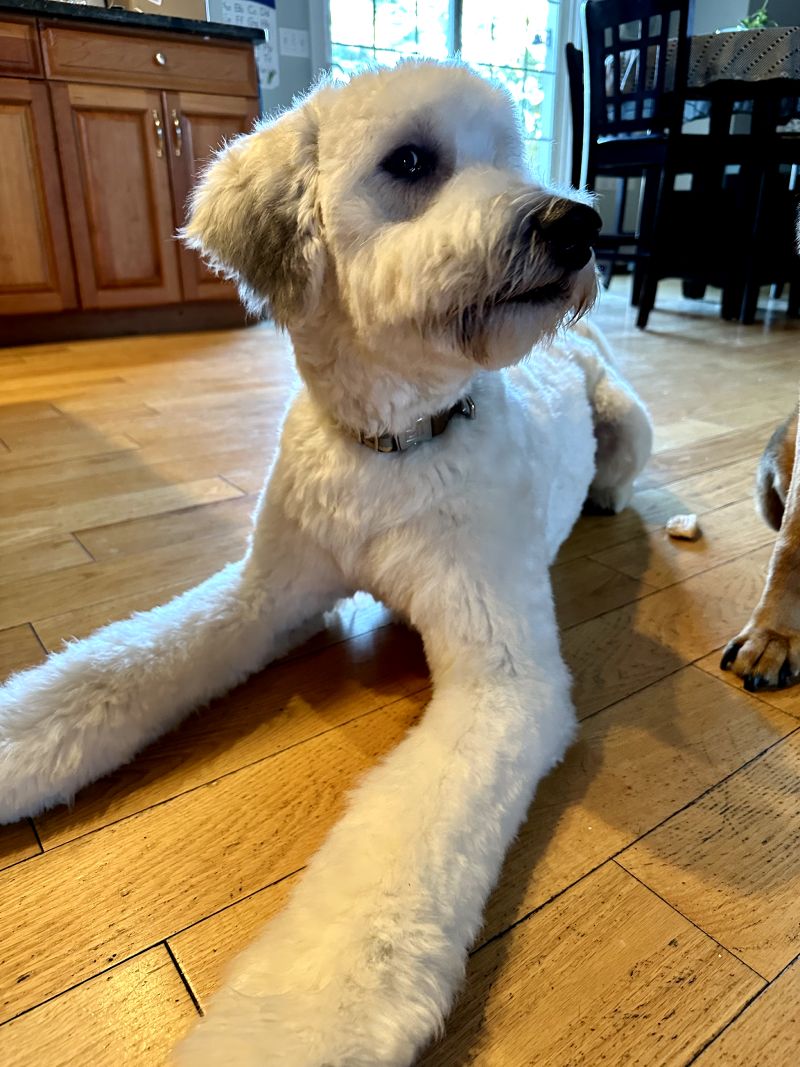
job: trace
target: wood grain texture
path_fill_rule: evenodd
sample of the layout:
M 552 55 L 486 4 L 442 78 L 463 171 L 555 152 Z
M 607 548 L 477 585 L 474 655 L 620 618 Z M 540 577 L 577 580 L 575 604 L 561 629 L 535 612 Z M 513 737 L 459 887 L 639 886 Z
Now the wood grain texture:
M 29 80 L 2 78 L 0 82 L 0 141 L 3 153 L 3 169 L 0 173 L 0 228 L 3 238 L 0 248 L 0 316 L 59 311 L 76 306 L 75 286 L 48 94 L 44 84 Z M 15 41 L 30 46 L 31 42 L 9 37 L 0 31 L 0 58 L 4 45 Z
M 7 1067 L 74 1067 L 78 1064 L 91 1064 L 97 1067 L 148 1067 L 166 1062 L 170 1050 L 196 1017 L 196 1011 L 178 972 L 164 946 L 157 947 L 98 976 L 0 1027 L 0 1061 Z
M 734 633 L 759 595 L 769 555 L 769 548 L 761 549 L 568 629 L 561 638 L 564 654 L 575 680 L 573 694 L 580 716 L 588 715 L 657 681 L 718 647 Z
M 10 629 L 0 630 L 0 680 L 4 680 L 11 673 L 35 665 L 44 659 L 44 652 L 31 626 L 27 625 L 21 625 Z
M 561 765 L 542 783 L 516 842 L 511 846 L 499 885 L 490 900 L 482 939 L 500 932 L 611 857 L 741 765 L 795 729 L 791 717 L 776 714 L 750 697 L 722 688 L 721 683 L 708 686 L 698 670 L 689 667 L 584 721 L 576 742 Z
M 768 980 L 775 977 L 800 951 L 800 853 L 796 847 L 800 824 L 800 729 L 710 791 L 687 810 L 677 814 L 622 854 L 619 863 Z
M 594 561 L 641 582 L 645 589 L 666 587 L 693 575 L 701 573 L 745 554 L 762 545 L 772 545 L 776 536 L 756 514 L 752 501 L 746 500 L 707 512 L 700 521 L 702 536 L 695 542 L 674 540 L 661 528 L 607 550 L 590 555 Z
M 161 95 L 157 90 L 69 83 L 50 85 L 81 299 L 82 309 L 105 309 L 177 303 L 181 298 L 178 258 Z
M 4 17 L 0 22 L 0 74 L 12 76 L 26 75 L 35 77 L 41 75 L 41 56 L 37 31 L 35 24 L 29 21 L 20 21 Z
M 302 872 L 290 876 L 220 911 L 170 938 L 168 942 L 183 973 L 202 1008 L 206 1005 L 210 997 L 221 986 L 228 965 L 237 953 L 245 948 L 261 929 L 286 903 Z
M 740 1016 L 711 1043 L 695 1062 L 698 1067 L 752 1067 L 756 1064 L 774 1064 L 791 1063 L 797 1058 L 800 1029 L 800 962 L 796 961 L 751 1003 Z
M 467 1064 L 495 1067 L 633 1062 L 649 1065 L 686 1063 L 710 1036 L 710 1019 L 731 1019 L 764 981 L 612 863 L 582 881 L 549 906 L 476 954 L 468 968 L 467 989 L 452 1017 L 444 1040 L 419 1061 L 425 1067 L 460 1067 Z
M 32 826 L 29 820 L 24 820 L 17 823 L 0 827 L 0 870 L 9 867 L 21 861 L 37 855 L 42 851 Z
M 47 74 L 51 79 L 100 84 L 218 92 L 236 95 L 255 96 L 258 88 L 252 45 L 223 40 L 205 41 L 192 40 L 178 34 L 138 32 L 112 27 L 101 29 L 42 23 L 41 38 Z M 165 62 L 160 65 L 154 58 L 157 51 L 163 55 Z

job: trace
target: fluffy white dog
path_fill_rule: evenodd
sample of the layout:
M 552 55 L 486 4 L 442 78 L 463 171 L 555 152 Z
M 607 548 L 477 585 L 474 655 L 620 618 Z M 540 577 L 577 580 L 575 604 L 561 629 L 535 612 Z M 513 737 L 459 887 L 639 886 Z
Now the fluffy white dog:
M 247 556 L 165 606 L 103 629 L 9 680 L 0 693 L 0 820 L 9 821 L 70 799 L 85 784 L 119 765 L 198 706 L 236 685 L 287 648 L 301 625 L 355 590 L 368 590 L 406 618 L 423 636 L 435 690 L 423 720 L 354 793 L 347 813 L 314 858 L 287 908 L 237 961 L 205 1019 L 177 1052 L 183 1064 L 296 1067 L 406 1065 L 440 1029 L 460 982 L 485 903 L 540 778 L 561 759 L 575 728 L 568 673 L 561 659 L 548 568 L 588 495 L 613 510 L 624 505 L 651 445 L 650 423 L 639 400 L 613 369 L 601 338 L 584 326 L 553 342 L 557 329 L 588 309 L 597 286 L 590 244 L 600 222 L 592 208 L 533 184 L 524 169 L 517 117 L 508 97 L 461 66 L 410 62 L 394 70 L 366 73 L 340 88 L 325 84 L 283 117 L 228 145 L 196 193 L 187 239 L 239 282 L 251 306 L 266 306 L 289 331 L 304 384 L 286 416 L 280 452 L 262 494 Z

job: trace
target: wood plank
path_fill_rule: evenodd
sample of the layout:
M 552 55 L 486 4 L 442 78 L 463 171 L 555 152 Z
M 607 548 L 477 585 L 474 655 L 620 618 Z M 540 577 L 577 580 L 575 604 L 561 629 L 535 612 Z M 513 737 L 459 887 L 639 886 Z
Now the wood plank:
M 42 506 L 44 501 L 61 502 L 67 494 L 91 494 L 92 484 L 110 496 L 115 487 L 122 492 L 159 485 L 189 481 L 220 475 L 220 466 L 264 462 L 258 449 L 226 445 L 206 439 L 205 448 L 195 439 L 185 448 L 179 447 L 180 443 L 171 442 L 169 446 L 94 454 L 71 459 L 65 458 L 51 462 L 4 472 L 0 489 L 0 515 L 5 507 L 16 508 L 20 502 L 32 507 Z
M 40 854 L 42 850 L 29 820 L 24 820 L 13 824 L 0 826 L 0 871 L 21 861 Z
M 31 619 L 36 620 L 110 599 L 122 588 L 131 595 L 189 578 L 198 581 L 241 555 L 241 534 L 235 533 L 229 537 L 207 539 L 196 542 L 194 552 L 187 554 L 183 545 L 169 545 L 150 552 L 121 557 L 98 563 L 88 563 L 21 581 L 0 582 L 0 628 L 12 627 Z
M 567 891 L 563 896 L 471 958 L 466 988 L 447 1027 L 445 1039 L 419 1060 L 420 1067 L 446 1067 L 480 1063 L 481 1067 L 614 1063 L 684 1064 L 705 1045 L 717 1020 L 728 1021 L 763 984 L 762 980 L 615 865 L 608 864 Z
M 44 655 L 42 648 L 35 634 L 29 625 L 21 625 L 13 628 L 0 631 L 0 683 L 12 673 L 35 665 L 43 661 Z
M 0 913 L 5 931 L 0 965 L 0 1020 L 7 1019 L 101 972 L 111 959 L 123 960 L 302 867 L 341 813 L 346 794 L 359 777 L 398 742 L 420 715 L 426 696 L 407 698 L 307 742 L 60 847 L 45 852 L 32 863 L 17 864 L 0 877 Z
M 796 1063 L 800 1028 L 800 961 L 796 961 L 754 1000 L 734 1022 L 694 1061 L 697 1067 L 751 1067 L 759 1063 L 775 1065 Z
M 88 499 L 66 503 L 57 508 L 47 507 L 0 518 L 0 546 L 18 545 L 32 540 L 43 539 L 61 532 L 79 532 L 84 529 L 167 512 L 240 496 L 242 492 L 221 478 L 211 478 L 174 485 L 165 485 L 128 493 L 117 493 L 111 496 L 96 495 Z
M 14 537 L 14 544 L 2 544 L 1 537 L 3 568 L 5 575 L 13 575 L 15 580 L 38 575 L 85 563 L 91 561 L 91 556 L 71 533 L 57 530 L 40 534 L 36 531 L 32 532 L 30 538 Z
M 559 625 L 564 628 L 589 619 L 654 591 L 655 587 L 622 574 L 591 559 L 569 560 L 552 568 L 551 577 Z
M 419 639 L 402 627 L 381 629 L 305 656 L 274 664 L 153 745 L 132 762 L 80 793 L 72 807 L 61 806 L 35 820 L 46 849 L 145 809 L 328 732 L 335 727 L 426 689 L 430 683 Z
M 165 1062 L 172 1048 L 196 1019 L 196 1010 L 178 973 L 165 948 L 159 946 L 100 975 L 0 1027 L 0 1061 L 7 1067 L 31 1067 L 35 1064 L 50 1067 L 74 1067 L 78 1064 L 92 1064 L 102 1067 L 118 1064 L 147 1067 Z
M 794 719 L 779 715 L 746 694 L 736 693 L 716 682 L 711 687 L 696 668 L 686 668 L 583 722 L 579 736 L 562 763 L 540 786 L 527 820 L 509 852 L 500 882 L 488 906 L 482 939 L 502 931 L 628 845 L 794 729 Z
M 757 461 L 775 427 L 774 417 L 765 422 L 760 421 L 756 424 L 743 429 L 733 430 L 686 445 L 666 450 L 653 457 L 648 463 L 647 476 L 651 484 L 664 484 L 685 476 L 712 470 L 720 465 L 746 459 Z
M 40 464 L 46 464 L 71 459 L 115 452 L 130 451 L 137 449 L 139 445 L 123 432 L 106 435 L 82 435 L 67 443 L 57 444 L 45 439 L 38 443 L 32 443 L 28 446 L 0 453 L 0 474 L 5 481 L 6 473 L 23 469 L 27 470 Z
M 741 556 L 763 545 L 772 545 L 776 535 L 756 514 L 751 500 L 743 501 L 705 513 L 700 524 L 703 536 L 695 542 L 676 540 L 669 537 L 663 527 L 607 550 L 592 554 L 590 559 L 642 583 L 647 588 L 662 588 Z
M 232 959 L 249 944 L 272 917 L 282 909 L 302 874 L 301 872 L 284 879 L 222 910 L 168 939 L 168 943 L 180 967 L 200 1005 L 205 1008 L 210 997 L 221 986 L 227 968 Z
M 227 537 L 236 533 L 242 533 L 242 548 L 252 525 L 252 515 L 257 502 L 254 497 L 243 495 L 233 488 L 229 498 L 180 509 L 80 530 L 80 541 L 98 562 L 122 555 L 145 552 L 173 543 L 190 544 L 200 538 L 219 536 Z
M 770 552 L 768 548 L 757 551 L 568 629 L 562 636 L 562 650 L 574 677 L 573 696 L 581 716 L 585 716 L 633 693 L 706 655 L 736 632 L 759 594 Z
M 675 481 L 663 487 L 638 489 L 629 507 L 616 516 L 582 516 L 559 553 L 559 562 L 597 553 L 652 531 L 663 529 L 667 520 L 675 514 L 693 512 L 701 515 L 727 505 L 752 498 L 755 469 L 755 463 L 751 458 Z
M 638 878 L 764 977 L 772 979 L 799 953 L 800 933 L 797 902 L 800 897 L 800 855 L 796 846 L 800 827 L 800 731 L 794 733 L 623 853 L 619 861 Z

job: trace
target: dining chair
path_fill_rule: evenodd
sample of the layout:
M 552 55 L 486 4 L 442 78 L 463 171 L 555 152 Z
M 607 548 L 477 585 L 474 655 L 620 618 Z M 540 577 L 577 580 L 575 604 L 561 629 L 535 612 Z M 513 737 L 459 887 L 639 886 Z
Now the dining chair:
M 599 259 L 631 259 L 636 265 L 633 299 L 639 308 L 637 324 L 644 329 L 655 300 L 658 277 L 649 264 L 667 225 L 661 210 L 665 190 L 677 173 L 676 150 L 681 131 L 685 87 L 687 83 L 694 0 L 585 0 L 582 6 L 584 57 L 584 80 L 587 92 L 583 137 L 581 184 L 593 191 L 599 177 L 614 178 L 624 183 L 633 176 L 643 179 L 637 233 L 622 232 L 618 200 L 617 232 L 602 234 L 596 252 Z M 632 247 L 632 251 L 621 253 L 623 245 Z
M 635 231 L 625 230 L 625 218 L 629 178 L 641 178 L 640 167 L 633 166 L 623 175 L 621 167 L 617 182 L 614 213 L 615 222 L 613 231 L 606 230 L 595 242 L 595 255 L 601 269 L 601 275 L 604 287 L 608 287 L 617 262 L 631 262 L 638 258 L 637 247 L 638 239 Z M 581 184 L 584 132 L 584 65 L 583 52 L 569 41 L 565 47 L 565 56 L 570 98 L 572 125 L 571 184 L 577 189 Z M 634 290 L 638 291 L 637 283 L 639 275 L 635 274 Z

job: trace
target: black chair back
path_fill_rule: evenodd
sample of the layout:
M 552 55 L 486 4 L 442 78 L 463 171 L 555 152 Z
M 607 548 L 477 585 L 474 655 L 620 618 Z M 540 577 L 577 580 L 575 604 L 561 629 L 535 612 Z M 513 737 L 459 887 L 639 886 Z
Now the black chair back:
M 572 125 L 572 145 L 571 184 L 575 187 L 579 187 L 581 182 L 581 168 L 583 144 L 584 111 L 583 74 L 584 61 L 582 51 L 572 43 L 568 42 L 565 47 L 565 54 L 570 98 Z
M 585 80 L 589 88 L 589 134 L 592 139 L 648 133 L 663 133 L 668 129 L 679 129 L 682 116 L 682 92 L 687 86 L 691 29 L 694 0 L 586 0 L 582 6 Z

